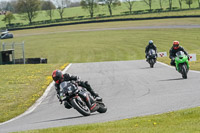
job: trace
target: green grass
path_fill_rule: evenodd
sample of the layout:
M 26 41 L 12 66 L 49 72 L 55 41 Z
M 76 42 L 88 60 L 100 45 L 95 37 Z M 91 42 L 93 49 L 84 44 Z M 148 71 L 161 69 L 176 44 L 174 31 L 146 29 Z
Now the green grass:
M 43 64 L 33 65 L 29 64 L 31 65 L 0 65 L 0 74 L 1 72 L 0 81 L 0 85 L 1 83 L 0 90 L 0 122 L 2 122 L 10 119 L 24 112 L 25 111 L 42 95 L 46 88 L 52 80 L 51 73 L 54 69 L 63 69 L 62 64 Z
M 66 8 L 64 13 L 63 18 L 72 17 L 84 16 L 86 18 L 90 17 L 89 13 L 88 11 L 83 9 L 80 7 L 75 7 L 71 8 Z M 157 14 L 166 16 L 183 15 L 192 15 L 199 14 L 200 11 L 196 10 L 189 10 L 191 11 L 186 11 L 170 12 L 164 13 L 148 14 L 147 16 L 152 16 L 150 17 L 157 16 Z M 129 11 L 127 7 L 127 4 L 123 3 L 122 4 L 122 5 L 117 7 L 113 9 L 113 15 L 119 15 L 123 12 Z M 109 16 L 109 12 L 107 6 L 99 6 L 95 11 L 94 17 L 98 16 L 98 14 L 104 14 L 108 16 Z M 142 10 L 146 10 L 150 8 L 143 2 L 136 2 L 133 7 L 133 11 Z M 49 20 L 49 17 L 47 16 L 45 11 L 39 11 L 38 16 L 33 20 L 36 21 Z M 14 14 L 16 18 L 17 19 L 11 22 L 14 23 L 22 23 L 27 24 L 29 23 L 28 20 L 24 20 L 22 17 L 22 15 L 16 14 Z M 152 9 L 158 9 L 160 8 L 158 0 L 154 0 L 152 4 Z M 0 15 L 0 27 L 5 27 L 5 24 L 2 20 L 4 16 L 2 15 Z M 55 9 L 53 19 L 60 19 L 58 12 Z M 198 1 L 196 0 L 194 0 L 193 5 L 192 3 L 191 8 L 197 8 L 198 6 Z M 168 2 L 169 1 L 163 1 L 163 8 L 165 9 L 169 7 Z M 179 8 L 178 0 L 177 1 L 173 1 L 173 7 L 177 7 Z M 188 5 L 187 6 L 183 0 L 183 9 L 187 9 L 189 8 Z M 139 15 L 130 15 L 132 16 L 127 16 L 130 17 L 139 17 Z M 120 18 L 124 18 L 122 15 Z M 146 15 L 143 15 L 144 18 Z
M 146 18 L 155 18 L 160 17 L 177 16 L 185 16 L 194 15 L 198 15 L 200 14 L 200 10 L 198 8 L 197 10 L 193 10 L 179 11 L 168 12 L 154 13 L 141 14 L 133 15 L 124 15 L 122 16 L 118 15 L 120 16 L 107 17 L 103 18 L 95 17 L 92 19 L 79 20 L 67 21 L 60 22 L 47 24 L 39 24 L 35 25 L 20 27 L 18 27 L 23 29 L 24 27 L 28 28 L 32 27 L 33 30 L 34 28 L 35 27 L 39 26 L 43 26 L 45 25 L 45 26 L 53 24 L 69 24 L 81 22 L 88 22 L 88 23 L 92 21 L 97 21 L 97 22 L 101 20 L 105 20 L 122 19 L 131 19 L 129 18 L 133 19 Z M 135 21 L 139 21 L 137 20 L 132 20 Z M 198 20 L 197 16 L 196 19 Z M 166 18 L 165 20 L 167 20 Z M 120 22 L 119 20 L 118 22 Z
M 123 22 L 124 21 L 112 22 L 99 23 L 85 24 L 74 25 L 62 26 L 58 26 L 45 28 L 35 29 L 22 30 L 16 31 L 12 31 L 12 32 L 14 35 L 16 37 L 38 34 L 38 33 L 43 34 L 47 34 L 50 32 L 62 32 L 76 30 L 82 30 L 95 29 L 110 28 L 125 27 L 129 27 L 148 26 L 157 26 L 176 25 L 200 25 L 200 18 L 175 18 L 173 19 L 166 19 L 148 20 L 129 21 Z
M 200 39 L 199 35 L 200 31 L 199 29 L 151 29 L 147 30 L 127 30 L 105 31 L 101 31 L 79 32 L 65 32 L 50 34 L 39 35 L 31 36 L 17 37 L 13 39 L 4 41 L 9 42 L 13 41 L 18 42 L 25 41 L 25 53 L 26 57 L 40 57 L 47 58 L 49 63 L 54 63 L 77 62 L 89 62 L 110 61 L 127 60 L 144 59 L 144 49 L 150 39 L 154 40 L 154 41 L 158 48 L 158 51 L 166 51 L 168 52 L 174 40 L 179 40 L 181 45 L 190 53 L 195 53 L 200 54 L 200 45 L 199 43 Z M 141 23 L 144 22 L 148 23 L 148 21 L 140 21 Z M 68 30 L 66 25 L 63 29 Z M 36 33 L 41 33 L 38 29 Z M 196 58 L 199 59 L 199 54 Z M 156 22 L 160 24 L 160 21 Z
M 72 126 L 53 128 L 44 129 L 40 130 L 34 130 L 22 132 L 17 132 L 20 133 L 64 133 L 62 132 L 69 133 L 75 133 L 73 132 L 80 133 L 198 133 L 200 132 L 200 128 L 199 123 L 200 119 L 199 115 L 200 111 L 200 107 L 196 107 L 198 108 L 187 109 L 179 111 L 166 113 L 157 115 L 152 115 L 143 117 L 139 117 L 121 120 L 117 121 L 101 123 L 82 125 Z

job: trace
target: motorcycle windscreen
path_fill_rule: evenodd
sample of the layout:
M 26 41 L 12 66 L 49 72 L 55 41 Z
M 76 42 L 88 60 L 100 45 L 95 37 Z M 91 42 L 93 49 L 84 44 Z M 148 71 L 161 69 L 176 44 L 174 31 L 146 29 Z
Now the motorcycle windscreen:
M 77 90 L 77 88 L 74 84 L 70 82 L 65 81 L 61 83 L 60 86 L 60 95 L 62 93 L 64 95 L 68 95 L 69 97 L 69 95 L 73 94 L 73 92 Z
M 150 49 L 148 53 L 150 54 L 148 55 L 155 55 L 156 53 L 154 49 Z
M 185 55 L 186 54 L 182 51 L 178 51 L 176 54 L 177 58 L 179 56 Z

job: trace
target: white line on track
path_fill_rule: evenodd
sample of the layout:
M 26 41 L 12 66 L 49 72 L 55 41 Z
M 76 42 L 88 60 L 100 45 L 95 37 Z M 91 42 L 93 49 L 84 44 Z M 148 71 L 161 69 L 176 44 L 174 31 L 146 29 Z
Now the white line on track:
M 11 122 L 24 116 L 31 113 L 32 112 L 39 106 L 46 97 L 50 91 L 54 84 L 54 81 L 52 81 L 45 91 L 43 95 L 32 105 L 29 109 L 22 114 L 16 117 L 5 122 L 1 123 L 0 124 L 1 125 Z M 62 71 L 65 72 L 70 68 L 71 64 L 71 63 Z

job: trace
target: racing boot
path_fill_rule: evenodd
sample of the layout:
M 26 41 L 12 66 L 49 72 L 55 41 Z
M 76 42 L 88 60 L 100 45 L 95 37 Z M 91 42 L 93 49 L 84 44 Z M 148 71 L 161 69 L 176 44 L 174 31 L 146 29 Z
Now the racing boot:
M 64 104 L 65 108 L 69 109 L 72 108 L 70 104 L 66 101 L 64 101 Z
M 102 99 L 99 95 L 99 94 L 95 92 L 87 82 L 86 81 L 87 88 L 86 88 L 96 100 L 101 101 L 102 101 Z

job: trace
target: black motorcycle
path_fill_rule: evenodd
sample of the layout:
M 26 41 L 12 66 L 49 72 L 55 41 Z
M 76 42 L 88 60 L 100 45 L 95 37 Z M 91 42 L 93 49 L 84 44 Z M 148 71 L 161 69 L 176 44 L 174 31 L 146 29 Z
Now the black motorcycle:
M 156 63 L 157 55 L 155 50 L 154 49 L 150 49 L 148 52 L 147 57 L 147 61 L 150 65 L 151 68 L 153 68 L 155 63 Z
M 67 104 L 75 109 L 80 113 L 85 116 L 89 116 L 91 113 L 96 111 L 100 113 L 105 113 L 107 110 L 107 108 L 104 103 L 103 103 L 101 98 L 95 98 L 86 90 L 88 89 L 78 86 L 75 82 L 67 81 L 60 83 L 60 99 L 62 102 L 66 102 Z

